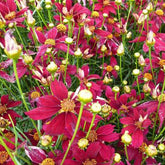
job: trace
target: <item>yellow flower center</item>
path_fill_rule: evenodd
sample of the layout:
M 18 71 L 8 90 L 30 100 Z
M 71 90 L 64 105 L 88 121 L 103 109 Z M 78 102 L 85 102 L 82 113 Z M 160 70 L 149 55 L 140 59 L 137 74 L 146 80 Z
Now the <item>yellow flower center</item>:
M 93 11 L 91 15 L 91 16 L 96 18 L 99 17 L 99 13 L 97 11 Z
M 0 118 L 0 129 L 6 128 L 8 125 L 7 119 L 6 121 L 4 118 Z
M 165 64 L 165 60 L 160 60 L 159 63 L 159 64 L 162 68 Z
M 72 100 L 67 98 L 68 99 L 63 99 L 65 100 L 61 101 L 61 108 L 60 112 L 74 112 L 75 104 L 76 103 Z
M 0 164 L 1 164 L 5 163 L 9 156 L 7 152 L 5 151 L 0 151 Z
M 16 16 L 16 12 L 14 11 L 11 12 L 5 15 L 5 19 L 10 20 L 14 19 Z
M 95 130 L 91 130 L 89 134 L 88 139 L 90 142 L 93 142 L 97 140 L 97 134 Z
M 59 24 L 56 26 L 58 31 L 61 32 L 66 32 L 67 29 L 65 25 L 63 24 Z
M 110 65 L 109 64 L 106 68 L 107 72 L 111 72 L 113 69 L 114 68 Z
M 152 75 L 149 73 L 145 73 L 143 78 L 148 80 L 152 80 Z
M 37 91 L 33 91 L 35 92 L 32 92 L 30 96 L 32 98 L 30 99 L 35 99 L 40 97 L 40 93 Z
M 96 165 L 97 163 L 98 162 L 94 159 L 89 160 L 91 159 L 89 159 L 85 159 L 87 160 L 81 164 L 86 165 Z
M 139 147 L 139 151 L 142 153 L 145 153 L 147 145 L 146 143 L 142 143 L 143 144 Z
M 42 27 L 37 27 L 36 30 L 42 32 L 43 28 L 42 30 Z
M 108 24 L 114 24 L 114 19 L 112 18 L 108 18 Z
M 4 113 L 4 111 L 5 113 L 7 109 L 5 105 L 1 105 L 0 103 L 0 115 Z
M 4 136 L 9 139 L 10 139 L 14 137 L 14 134 L 12 132 L 11 132 L 4 133 Z
M 103 3 L 104 7 L 105 6 L 109 5 L 109 0 L 104 0 Z
M 165 102 L 165 94 L 160 94 L 158 97 L 158 101 L 160 101 L 162 102 L 160 103 Z
M 109 34 L 107 37 L 108 39 L 112 39 L 113 38 L 113 34 Z
M 40 139 L 40 138 L 37 132 L 35 134 L 34 132 L 33 138 L 35 141 L 39 141 Z
M 164 14 L 163 10 L 159 9 L 158 9 L 154 12 L 159 16 L 163 16 Z
M 165 3 L 164 4 L 163 2 L 162 7 L 165 8 Z
M 54 160 L 50 158 L 47 158 L 43 160 L 41 164 L 42 165 L 55 165 L 55 164 Z
M 55 40 L 53 39 L 46 39 L 45 43 L 43 44 L 55 46 Z

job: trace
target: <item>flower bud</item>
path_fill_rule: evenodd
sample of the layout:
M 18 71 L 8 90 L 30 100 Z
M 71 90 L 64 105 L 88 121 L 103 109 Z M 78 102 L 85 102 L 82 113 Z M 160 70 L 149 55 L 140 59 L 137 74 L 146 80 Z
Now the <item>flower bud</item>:
M 124 92 L 126 93 L 130 93 L 131 91 L 130 87 L 127 85 L 125 86 L 124 87 Z
M 141 12 L 145 15 L 147 15 L 148 14 L 148 10 L 145 9 Z
M 104 52 L 108 51 L 107 50 L 107 47 L 104 45 L 101 46 L 101 51 Z
M 135 52 L 134 55 L 135 58 L 139 58 L 140 57 L 140 53 L 139 52 Z
M 155 146 L 151 144 L 152 145 L 147 146 L 146 150 L 146 154 L 151 157 L 152 157 L 156 156 L 158 152 Z
M 99 12 L 95 11 L 94 10 L 91 14 L 92 17 L 97 18 L 99 17 Z
M 80 91 L 78 95 L 79 100 L 84 103 L 86 104 L 87 103 L 91 102 L 93 97 L 92 93 L 90 93 L 92 92 L 86 89 L 84 89 Z
M 25 55 L 23 58 L 25 63 L 27 64 L 31 64 L 33 61 L 33 60 L 32 56 L 28 55 Z
M 51 4 L 47 4 L 46 3 L 45 8 L 49 10 L 50 8 L 51 10 L 52 6 Z
M 56 27 L 59 32 L 66 32 L 67 29 L 65 25 L 63 24 L 58 24 Z
M 151 2 L 149 2 L 146 8 L 146 11 L 147 9 L 149 13 L 150 12 L 153 10 L 153 6 Z
M 114 86 L 112 89 L 113 92 L 118 93 L 120 90 L 121 89 L 117 86 Z
M 149 83 L 143 85 L 143 92 L 146 93 L 150 93 L 151 91 L 151 89 L 148 84 Z
M 8 126 L 11 122 L 10 122 L 6 119 L 2 117 L 0 117 L 0 131 L 4 131 Z
M 128 133 L 130 132 L 126 131 L 125 132 L 121 137 L 122 142 L 127 145 L 128 145 L 132 142 L 132 138 Z
M 106 104 L 105 103 L 102 107 L 101 112 L 104 114 L 106 114 L 110 112 L 111 108 L 112 107 Z
M 108 14 L 107 13 L 103 13 L 103 17 L 106 18 L 108 17 Z
M 122 4 L 122 0 L 115 0 L 115 4 L 119 6 L 120 5 Z
M 45 4 L 51 4 L 51 0 L 45 0 Z
M 65 40 L 66 43 L 68 44 L 72 44 L 73 43 L 73 39 L 69 37 L 68 36 Z
M 33 27 L 35 24 L 35 19 L 34 19 L 30 10 L 27 10 L 27 24 L 31 27 Z
M 91 82 L 87 82 L 89 83 L 86 83 L 87 88 L 90 89 L 92 87 L 92 83 Z
M 40 139 L 41 145 L 45 147 L 51 144 L 52 140 L 52 137 L 49 135 L 44 135 L 40 137 Z
M 128 82 L 125 80 L 123 80 L 122 83 L 123 85 L 127 85 Z
M 100 103 L 96 102 L 97 103 L 92 103 L 91 110 L 93 113 L 99 113 L 101 111 L 101 107 L 102 108 Z
M 117 55 L 120 56 L 124 55 L 124 47 L 122 43 L 121 43 L 118 48 L 117 51 Z
M 119 153 L 115 153 L 115 155 L 113 159 L 115 163 L 119 163 L 121 160 L 121 155 Z
M 146 45 L 150 47 L 154 45 L 155 43 L 155 38 L 154 40 L 155 33 L 154 35 L 153 31 L 151 31 L 147 34 Z
M 80 149 L 86 149 L 88 145 L 89 144 L 87 139 L 86 138 L 82 138 L 77 142 L 79 143 L 77 143 Z
M 165 150 L 165 145 L 162 143 L 161 142 L 158 146 L 159 151 L 164 152 Z
M 146 65 L 145 60 L 141 54 L 138 60 L 139 65 L 142 67 L 144 67 Z
M 5 46 L 4 51 L 8 57 L 8 58 L 17 60 L 19 57 L 22 51 L 22 49 L 20 45 L 18 45 L 15 39 L 10 33 L 11 32 L 7 32 L 5 35 Z
M 82 57 L 83 55 L 80 48 L 79 48 L 74 52 L 74 56 L 78 58 Z
M 117 65 L 115 65 L 114 68 L 117 72 L 118 71 L 120 70 L 120 67 Z
M 50 23 L 48 24 L 49 28 L 53 28 L 54 27 L 54 23 Z
M 51 61 L 49 65 L 48 65 L 46 69 L 51 73 L 57 72 L 56 71 L 58 68 L 56 64 L 52 61 Z
M 127 39 L 130 39 L 132 36 L 132 32 L 128 32 L 126 36 Z
M 132 73 L 132 75 L 137 76 L 140 74 L 140 70 L 138 69 L 134 69 Z

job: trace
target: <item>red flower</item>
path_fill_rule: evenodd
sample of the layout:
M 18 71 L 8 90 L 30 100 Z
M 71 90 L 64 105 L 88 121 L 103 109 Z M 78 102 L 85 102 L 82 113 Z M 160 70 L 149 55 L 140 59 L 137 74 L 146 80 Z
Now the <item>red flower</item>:
M 125 125 L 127 126 L 122 129 L 122 133 L 124 133 L 127 129 L 129 132 L 129 134 L 132 134 L 132 145 L 137 148 L 141 146 L 143 142 L 144 134 L 146 135 L 147 128 L 149 127 L 151 123 L 150 119 L 148 119 L 148 114 L 142 110 L 133 109 L 133 114 L 130 114 L 129 117 L 124 117 L 120 119 L 120 122 Z
M 21 23 L 23 22 L 25 18 L 23 17 L 19 17 L 22 16 L 27 9 L 28 8 L 25 8 L 19 11 L 18 13 L 17 8 L 15 1 L 13 0 L 6 0 L 6 2 L 2 3 L 1 1 L 0 4 L 0 11 L 2 15 L 6 21 L 6 25 L 7 24 L 14 22 L 15 23 L 16 21 L 18 27 L 19 26 L 24 26 Z
M 77 120 L 77 115 L 79 111 L 79 102 L 74 99 L 73 94 L 72 96 L 68 96 L 68 91 L 66 87 L 62 82 L 58 82 L 56 79 L 55 81 L 51 83 L 51 90 L 53 94 L 53 97 L 52 95 L 48 95 L 40 97 L 38 103 L 39 107 L 36 108 L 30 111 L 25 113 L 27 115 L 31 118 L 35 120 L 40 120 L 47 119 L 53 117 L 53 115 L 57 115 L 55 117 L 44 125 L 43 128 L 44 129 L 46 134 L 55 135 L 63 134 L 67 132 L 71 134 L 72 134 L 76 124 Z M 86 120 L 91 120 L 92 116 L 93 115 L 89 112 L 84 110 L 83 115 L 83 117 L 84 115 Z

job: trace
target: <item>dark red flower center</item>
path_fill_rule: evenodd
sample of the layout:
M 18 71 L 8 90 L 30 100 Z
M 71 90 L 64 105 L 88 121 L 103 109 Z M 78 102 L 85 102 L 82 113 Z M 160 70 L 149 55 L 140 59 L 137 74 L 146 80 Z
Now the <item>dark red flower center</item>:
M 4 136 L 9 139 L 10 139 L 14 137 L 14 134 L 12 132 L 11 132 L 4 133 Z
M 60 65 L 59 71 L 62 72 L 66 71 L 65 70 L 65 65 Z
M 9 156 L 7 152 L 5 151 L 0 151 L 0 164 L 1 164 L 5 163 Z
M 41 164 L 42 165 L 55 165 L 55 164 L 54 160 L 50 158 L 47 158 L 43 160 Z
M 96 165 L 97 163 L 98 162 L 94 159 L 89 160 L 91 159 L 85 159 L 87 160 L 84 162 L 83 161 L 83 165 Z
M 34 132 L 33 138 L 35 141 L 39 141 L 40 139 L 40 138 L 37 132 L 35 134 Z
M 74 100 L 73 100 L 66 98 L 68 99 L 63 99 L 65 100 L 61 101 L 61 111 L 64 112 L 74 112 L 75 104 Z
M 16 16 L 16 12 L 14 11 L 10 12 L 9 13 L 5 15 L 5 19 L 10 20 L 14 19 Z
M 7 109 L 5 105 L 1 105 L 0 103 L 0 114 L 4 114 L 2 113 L 6 112 Z
M 97 134 L 95 130 L 91 130 L 89 134 L 88 139 L 90 142 L 93 142 L 97 140 Z

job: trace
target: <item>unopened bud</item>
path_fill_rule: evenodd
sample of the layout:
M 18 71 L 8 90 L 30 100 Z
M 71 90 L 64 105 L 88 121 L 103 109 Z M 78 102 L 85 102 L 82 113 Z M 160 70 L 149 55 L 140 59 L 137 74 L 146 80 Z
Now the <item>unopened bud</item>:
M 130 93 L 131 91 L 130 87 L 127 85 L 123 87 L 125 88 L 124 89 L 125 93 Z
M 57 72 L 56 71 L 58 67 L 52 60 L 49 65 L 48 65 L 46 69 L 51 73 Z
M 125 132 L 121 137 L 122 142 L 127 145 L 128 145 L 132 142 L 132 138 L 129 134 L 128 131 L 125 131 Z
M 79 140 L 77 144 L 78 144 L 79 148 L 84 149 L 86 149 L 88 145 L 89 144 L 87 139 L 85 138 L 83 138 Z
M 103 52 L 107 51 L 107 47 L 104 45 L 101 46 L 101 51 Z
M 74 52 L 74 56 L 78 58 L 82 57 L 83 54 L 82 53 L 80 48 L 79 48 Z
M 49 135 L 44 135 L 40 137 L 40 141 L 42 146 L 46 146 L 50 145 L 52 141 L 52 137 Z
M 114 86 L 112 89 L 113 92 L 118 93 L 120 90 L 121 89 L 117 86 Z
M 134 55 L 135 58 L 139 58 L 140 57 L 140 53 L 139 52 L 135 52 Z
M 140 74 L 140 70 L 138 69 L 134 69 L 132 73 L 132 75 L 137 76 Z
M 117 55 L 120 56 L 124 55 L 124 47 L 122 43 L 121 43 L 118 48 L 117 51 Z
M 23 57 L 25 63 L 27 64 L 31 64 L 33 61 L 33 60 L 32 56 L 26 55 Z
M 151 144 L 152 145 L 147 146 L 146 150 L 146 154 L 151 157 L 152 157 L 156 156 L 158 152 L 155 146 Z
M 150 47 L 154 45 L 155 43 L 155 38 L 154 40 L 155 33 L 154 35 L 153 31 L 151 31 L 147 34 L 146 45 Z
M 68 44 L 72 44 L 73 43 L 73 39 L 69 37 L 68 36 L 65 40 L 66 43 Z
M 99 113 L 101 111 L 101 107 L 102 108 L 100 103 L 96 102 L 97 103 L 93 103 L 91 107 L 91 111 L 94 113 Z
M 165 145 L 162 143 L 161 142 L 158 146 L 159 151 L 164 152 L 165 150 Z
M 113 159 L 115 163 L 119 163 L 121 160 L 121 155 L 119 153 L 115 153 L 115 155 Z
M 91 91 L 84 89 L 80 91 L 78 95 L 79 100 L 84 103 L 87 103 L 92 101 L 93 96 L 91 92 Z

